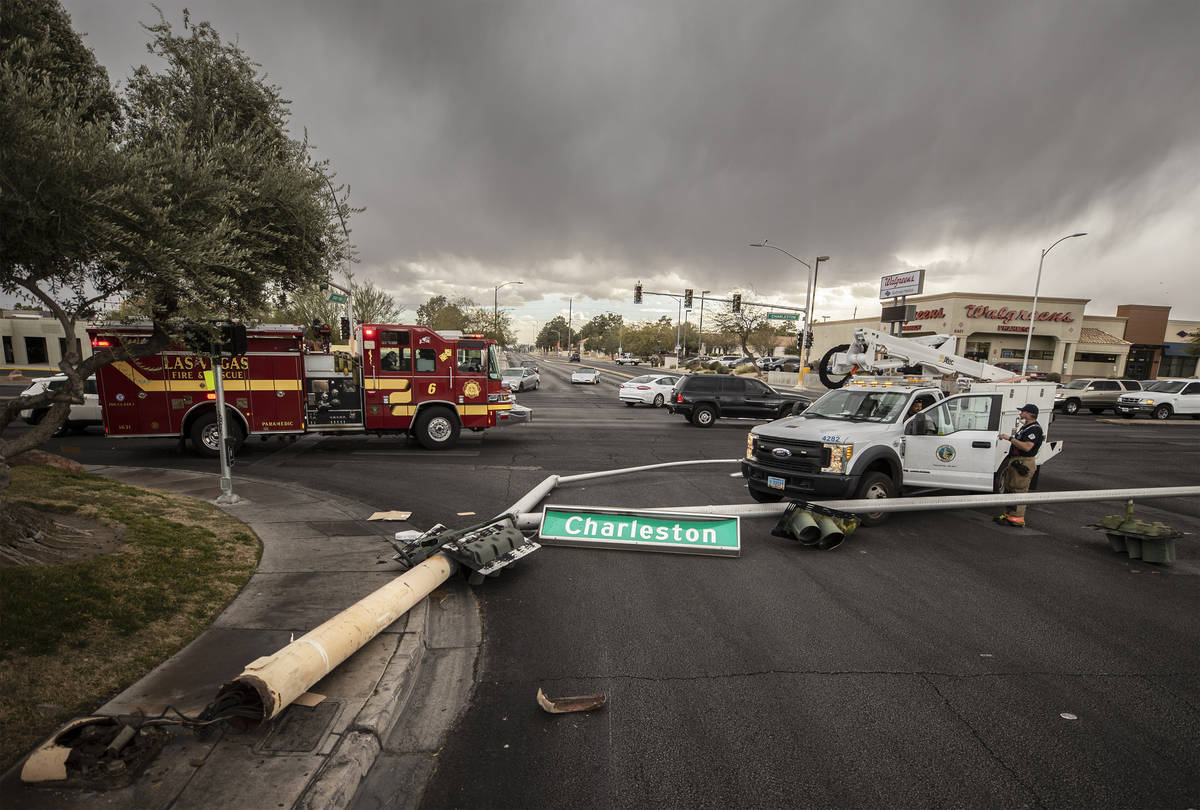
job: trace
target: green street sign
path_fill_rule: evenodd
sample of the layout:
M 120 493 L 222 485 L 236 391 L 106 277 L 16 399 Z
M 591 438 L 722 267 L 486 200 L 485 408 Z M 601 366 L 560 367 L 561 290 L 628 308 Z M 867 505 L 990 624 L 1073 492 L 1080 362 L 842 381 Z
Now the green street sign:
M 336 292 L 330 292 L 327 297 L 328 302 L 332 303 L 343 304 L 347 303 L 347 298 L 344 294 Z
M 791 312 L 782 313 L 775 312 L 767 314 L 767 319 L 770 320 L 799 321 L 799 313 Z
M 633 510 L 576 506 L 548 506 L 543 510 L 539 539 L 543 544 L 595 548 L 621 549 L 698 554 L 716 556 L 740 556 L 740 519 L 736 516 L 672 513 L 653 510 Z

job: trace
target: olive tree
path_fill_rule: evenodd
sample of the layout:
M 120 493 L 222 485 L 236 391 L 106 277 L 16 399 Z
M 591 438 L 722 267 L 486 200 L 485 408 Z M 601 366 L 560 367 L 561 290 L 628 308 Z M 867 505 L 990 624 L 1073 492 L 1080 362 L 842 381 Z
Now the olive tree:
M 56 0 L 7 0 L 0 21 L 0 229 L 0 289 L 23 296 L 54 314 L 71 346 L 76 324 L 119 296 L 136 302 L 153 326 L 148 340 L 100 350 L 85 360 L 70 349 L 59 366 L 70 382 L 58 392 L 10 401 L 0 415 L 0 435 L 22 408 L 52 405 L 36 429 L 10 440 L 0 439 L 0 491 L 8 486 L 7 458 L 42 443 L 64 422 L 71 403 L 82 401 L 82 381 L 110 362 L 149 356 L 169 346 L 187 322 L 245 317 L 327 277 L 330 270 L 353 258 L 345 222 L 351 213 L 347 189 L 334 187 L 328 164 L 314 160 L 308 143 L 288 135 L 288 103 L 236 45 L 225 42 L 208 23 L 193 24 L 185 13 L 180 34 L 163 17 L 147 27 L 150 53 L 162 62 L 157 69 L 138 67 L 119 96 Z

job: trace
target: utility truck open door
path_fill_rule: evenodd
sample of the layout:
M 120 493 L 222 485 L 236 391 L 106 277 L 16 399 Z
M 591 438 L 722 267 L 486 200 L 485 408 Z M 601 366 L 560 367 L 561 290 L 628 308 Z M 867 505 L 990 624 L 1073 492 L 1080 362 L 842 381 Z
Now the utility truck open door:
M 908 419 L 902 440 L 903 475 L 906 486 L 921 486 L 979 491 L 991 491 L 996 469 L 1008 446 L 1001 447 L 998 438 L 1003 402 L 999 393 L 953 395 Z

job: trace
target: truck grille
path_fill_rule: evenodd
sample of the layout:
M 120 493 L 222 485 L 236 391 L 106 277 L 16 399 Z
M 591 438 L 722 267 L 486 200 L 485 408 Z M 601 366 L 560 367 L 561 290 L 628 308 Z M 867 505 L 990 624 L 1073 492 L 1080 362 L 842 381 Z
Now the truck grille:
M 1137 403 L 1138 399 L 1138 395 L 1123 395 L 1118 398 L 1119 403 L 1132 405 Z
M 763 465 L 795 472 L 816 473 L 829 464 L 829 452 L 820 442 L 802 441 L 792 442 L 762 437 L 758 437 L 754 452 L 755 460 Z M 787 451 L 787 455 L 776 455 L 775 450 Z

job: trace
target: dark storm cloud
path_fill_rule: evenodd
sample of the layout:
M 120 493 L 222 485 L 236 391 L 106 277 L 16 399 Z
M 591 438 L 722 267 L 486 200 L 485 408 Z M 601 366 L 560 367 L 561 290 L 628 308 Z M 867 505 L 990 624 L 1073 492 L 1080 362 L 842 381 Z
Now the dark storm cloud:
M 1154 265 L 1142 271 L 1168 279 L 1179 297 L 1197 291 L 1192 272 L 1200 124 L 1200 5 L 1192 2 L 756 2 L 531 2 L 189 4 L 194 19 L 208 19 L 243 46 L 295 100 L 294 114 L 368 210 L 354 223 L 364 267 L 398 287 L 413 282 L 488 290 L 495 267 L 525 272 L 521 296 L 576 290 L 601 297 L 640 278 L 719 289 L 752 283 L 770 291 L 797 269 L 745 244 L 766 237 L 803 256 L 832 253 L 823 283 L 870 282 L 919 255 L 958 285 L 994 291 L 1014 260 L 1035 267 L 1038 251 L 1065 232 L 1089 230 L 1070 255 L 1101 289 L 1055 288 L 1052 293 L 1134 301 L 1142 291 L 1121 252 L 1163 222 L 1179 220 L 1154 244 Z M 148 5 L 68 1 L 102 58 L 114 17 L 151 19 Z

